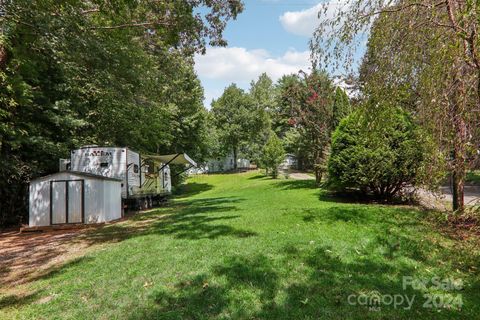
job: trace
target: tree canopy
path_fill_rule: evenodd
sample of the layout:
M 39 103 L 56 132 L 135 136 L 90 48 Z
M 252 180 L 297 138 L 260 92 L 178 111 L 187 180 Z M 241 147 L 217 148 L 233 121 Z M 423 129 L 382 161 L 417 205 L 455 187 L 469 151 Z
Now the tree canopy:
M 356 50 L 369 31 L 367 54 L 364 58 L 360 72 L 361 87 L 364 98 L 381 98 L 401 106 L 415 115 L 415 120 L 419 123 L 434 137 L 437 144 L 437 152 L 449 159 L 449 168 L 454 184 L 453 209 L 463 210 L 463 184 L 473 145 L 478 145 L 478 109 L 480 98 L 480 67 L 478 51 L 480 43 L 478 23 L 477 19 L 478 3 L 453 0 L 437 1 L 426 0 L 418 1 L 370 1 L 348 0 L 343 7 L 339 8 L 333 18 L 320 14 L 322 20 L 311 43 L 312 51 L 319 64 L 332 63 L 349 69 Z
M 0 198 L 5 199 L 0 205 L 0 226 L 8 220 L 17 222 L 25 213 L 26 184 L 33 177 L 56 171 L 59 157 L 67 157 L 71 148 L 89 144 L 128 146 L 141 152 L 186 152 L 200 161 L 206 157 L 207 113 L 203 106 L 203 90 L 193 68 L 193 53 L 203 53 L 208 45 L 226 45 L 223 33 L 227 21 L 236 17 L 244 9 L 240 0 L 136 1 L 91 1 L 15 0 L 1 2 L 0 15 L 0 160 L 3 164 L 0 170 Z

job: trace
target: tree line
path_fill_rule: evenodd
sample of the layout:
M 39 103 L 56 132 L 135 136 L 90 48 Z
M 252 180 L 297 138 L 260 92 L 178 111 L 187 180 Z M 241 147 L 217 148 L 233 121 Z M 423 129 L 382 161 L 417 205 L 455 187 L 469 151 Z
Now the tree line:
M 326 72 L 314 69 L 310 74 L 300 70 L 297 74 L 285 75 L 275 83 L 264 73 L 256 80 L 251 82 L 249 90 L 245 91 L 234 84 L 227 87 L 219 98 L 212 101 L 210 113 L 213 131 L 212 135 L 218 143 L 217 147 L 212 149 L 218 154 L 233 153 L 234 165 L 239 154 L 251 159 L 257 164 L 268 169 L 276 177 L 278 165 L 284 160 L 285 153 L 294 154 L 301 170 L 311 170 L 315 173 L 317 184 L 320 184 L 326 169 L 332 133 L 342 119 L 351 112 L 350 100 L 345 91 L 336 85 Z
M 0 0 L 0 176 L 0 226 L 10 223 L 25 222 L 28 184 L 31 178 L 58 171 L 58 158 L 68 157 L 70 149 L 88 144 L 129 146 L 141 152 L 158 153 L 186 152 L 200 161 L 208 157 L 208 113 L 203 104 L 203 89 L 193 69 L 193 54 L 205 52 L 207 46 L 225 46 L 226 42 L 222 34 L 228 20 L 233 19 L 244 9 L 240 0 L 133 1 L 121 0 L 116 1 L 102 0 L 85 1 L 75 0 L 58 1 L 50 0 Z

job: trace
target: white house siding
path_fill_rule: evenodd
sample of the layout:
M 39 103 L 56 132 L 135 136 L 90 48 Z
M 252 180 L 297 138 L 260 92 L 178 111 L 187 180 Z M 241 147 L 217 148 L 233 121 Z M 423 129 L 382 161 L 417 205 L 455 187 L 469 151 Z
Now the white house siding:
M 214 172 L 225 172 L 229 171 L 234 170 L 234 160 L 233 155 L 228 155 L 228 156 L 216 158 L 217 159 L 212 159 L 207 162 L 206 171 L 211 173 Z M 248 159 L 238 158 L 237 161 L 237 169 L 248 169 L 250 166 L 250 162 Z

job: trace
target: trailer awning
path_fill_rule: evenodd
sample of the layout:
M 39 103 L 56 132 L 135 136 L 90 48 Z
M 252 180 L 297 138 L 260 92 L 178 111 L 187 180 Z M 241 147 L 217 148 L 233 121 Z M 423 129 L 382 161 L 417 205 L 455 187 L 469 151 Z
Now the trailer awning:
M 190 158 L 187 154 L 183 153 L 177 153 L 179 154 L 160 155 L 144 156 L 146 155 L 141 156 L 145 159 L 150 159 L 156 161 L 158 161 L 164 164 L 186 164 L 195 167 L 197 166 L 196 162 Z

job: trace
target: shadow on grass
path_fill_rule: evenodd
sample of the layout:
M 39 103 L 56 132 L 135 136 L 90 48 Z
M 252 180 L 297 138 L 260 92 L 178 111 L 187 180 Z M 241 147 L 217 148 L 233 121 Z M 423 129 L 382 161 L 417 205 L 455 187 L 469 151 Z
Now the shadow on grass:
M 196 195 L 213 189 L 212 185 L 207 183 L 189 182 L 190 183 L 180 185 L 177 189 L 175 193 L 176 198 L 184 198 Z
M 317 188 L 315 184 L 315 180 L 283 180 L 275 184 L 275 188 L 276 187 L 283 190 L 304 189 L 313 189 Z
M 460 292 L 463 296 L 464 308 L 460 310 L 455 308 L 424 308 L 425 299 L 423 290 L 410 286 L 403 288 L 403 276 L 422 276 L 413 266 L 403 263 L 404 257 L 393 257 L 396 260 L 380 259 L 372 252 L 353 260 L 343 258 L 331 247 L 320 246 L 307 249 L 289 245 L 278 260 L 264 255 L 245 256 L 239 255 L 228 256 L 220 265 L 213 267 L 210 274 L 203 274 L 181 281 L 171 288 L 154 289 L 150 299 L 154 302 L 150 307 L 134 310 L 128 319 L 207 319 L 216 318 L 247 319 L 348 319 L 476 319 L 480 310 L 480 297 L 478 293 L 478 280 Z M 396 306 L 382 299 L 383 295 L 402 297 L 402 302 Z M 418 242 L 419 250 L 425 253 L 432 248 Z M 429 275 L 443 278 L 452 277 L 449 273 Z M 432 267 L 432 261 L 424 260 L 425 267 Z M 413 301 L 410 310 L 406 297 Z M 448 251 L 444 256 L 448 260 Z
M 427 224 L 423 225 L 417 221 L 423 221 L 425 212 L 419 210 L 400 208 L 386 210 L 380 206 L 360 206 L 350 207 L 342 206 L 338 207 L 336 206 L 321 210 L 309 209 L 304 209 L 303 221 L 309 223 L 316 221 L 331 224 L 336 224 L 340 222 L 362 226 L 369 226 L 376 235 L 375 240 L 357 249 L 357 254 L 367 255 L 371 253 L 374 253 L 387 259 L 391 259 L 399 257 L 406 257 L 416 260 L 423 261 L 427 260 L 427 255 L 432 252 L 443 250 L 440 246 L 421 242 L 417 240 L 419 231 L 428 228 Z M 417 216 L 417 219 L 412 219 L 413 216 Z
M 304 222 L 314 222 L 335 223 L 340 222 L 360 224 L 374 226 L 384 226 L 393 225 L 406 228 L 416 226 L 420 223 L 426 223 L 426 218 L 430 211 L 409 207 L 398 207 L 394 208 L 380 205 L 357 205 L 345 206 L 344 205 L 318 209 L 308 208 L 310 209 L 303 209 L 300 213 Z
M 337 222 L 339 221 L 357 223 L 362 223 L 366 222 L 370 219 L 371 215 L 367 213 L 364 209 L 360 208 L 333 207 L 332 207 L 327 209 L 307 209 L 303 210 L 304 215 L 302 219 L 306 222 L 311 222 L 320 220 L 326 222 Z
M 248 180 L 269 180 L 270 178 L 271 177 L 261 174 L 257 174 L 257 175 L 249 177 Z
M 212 198 L 198 199 L 174 203 L 164 208 L 144 213 L 134 217 L 125 223 L 114 224 L 84 235 L 81 239 L 82 241 L 97 242 L 115 242 L 122 241 L 128 238 L 153 234 L 159 234 L 172 235 L 176 238 L 183 239 L 203 239 L 201 238 L 214 239 L 220 237 L 237 237 L 242 238 L 254 236 L 257 234 L 248 230 L 238 229 L 228 224 L 222 224 L 222 222 L 236 219 L 241 217 L 237 215 L 230 214 L 238 209 L 235 204 L 243 200 L 243 199 L 232 197 L 218 197 Z
M 87 256 L 83 256 L 70 260 L 67 262 L 60 265 L 53 266 L 30 278 L 30 281 L 34 281 L 42 279 L 50 279 L 61 275 L 67 272 L 72 268 L 74 268 L 77 266 L 84 267 L 84 264 L 88 263 L 94 260 L 94 258 Z
M 33 303 L 38 300 L 39 300 L 42 295 L 43 291 L 35 291 L 35 292 L 22 295 L 8 295 L 0 296 L 0 310 L 10 308 L 19 308 L 19 307 Z
M 55 299 L 55 294 L 51 292 L 47 292 L 44 290 L 38 290 L 36 291 L 24 294 L 12 294 L 4 296 L 0 296 L 0 309 L 19 308 L 25 305 L 35 304 L 43 304 Z M 29 277 L 29 281 L 34 281 L 42 279 L 48 279 L 56 277 L 64 273 L 69 271 L 77 265 L 83 268 L 83 264 L 93 260 L 93 258 L 84 256 L 70 261 L 61 265 L 55 266 Z
M 174 209 L 174 213 L 167 216 L 156 223 L 152 227 L 152 231 L 156 233 L 167 234 L 172 234 L 175 238 L 190 239 L 199 239 L 204 238 L 213 239 L 226 236 L 243 238 L 257 235 L 256 233 L 246 230 L 234 228 L 233 226 L 225 224 L 221 224 L 221 222 L 240 218 L 240 215 L 231 215 L 230 212 L 237 210 L 236 204 L 244 199 L 232 197 L 218 197 L 214 198 L 198 199 L 180 203 Z

